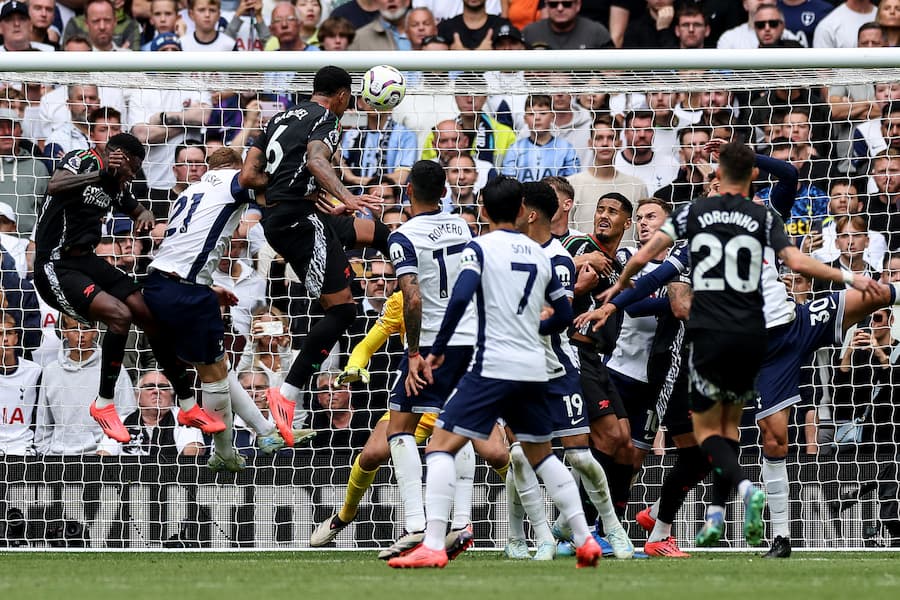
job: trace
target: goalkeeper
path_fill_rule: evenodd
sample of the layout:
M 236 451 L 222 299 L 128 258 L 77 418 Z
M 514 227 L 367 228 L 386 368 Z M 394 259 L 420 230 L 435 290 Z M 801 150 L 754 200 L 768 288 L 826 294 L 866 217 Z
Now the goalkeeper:
M 328 544 L 356 517 L 359 503 L 366 491 L 372 484 L 379 468 L 391 457 L 386 434 L 390 411 L 386 411 L 372 431 L 361 452 L 354 461 L 348 482 L 344 501 L 339 510 L 315 528 L 310 538 L 310 547 L 320 547 Z M 346 366 L 337 381 L 341 384 L 359 382 L 368 385 L 370 378 L 366 366 L 374 353 L 385 344 L 390 336 L 398 333 L 405 337 L 402 293 L 398 290 L 388 298 L 376 322 L 364 338 L 353 349 Z M 478 452 L 492 465 L 500 477 L 504 479 L 509 466 L 505 442 L 494 436 Z M 460 527 L 452 528 L 448 536 L 448 553 L 458 547 L 456 554 L 464 549 L 463 544 L 466 540 L 456 541 L 468 523 L 469 506 L 455 506 L 454 525 L 460 520 L 466 521 Z M 424 413 L 414 431 L 417 444 L 423 444 L 431 435 L 437 415 L 432 413 Z

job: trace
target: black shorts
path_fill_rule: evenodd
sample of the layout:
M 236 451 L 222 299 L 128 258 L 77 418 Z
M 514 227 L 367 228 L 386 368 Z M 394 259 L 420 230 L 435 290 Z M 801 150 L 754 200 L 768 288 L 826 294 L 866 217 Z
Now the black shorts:
M 50 261 L 37 260 L 34 270 L 34 282 L 36 290 L 44 301 L 54 308 L 83 323 L 90 324 L 94 322 L 89 313 L 90 304 L 99 293 L 105 292 L 124 302 L 127 297 L 141 289 L 134 279 L 96 255 L 92 253 L 76 257 L 67 257 Z
M 596 352 L 590 345 L 573 341 L 572 345 L 577 348 L 580 364 L 582 389 L 587 408 L 589 423 L 611 414 L 621 419 L 627 417 L 621 398 L 610 379 L 608 370 L 601 355 Z
M 756 380 L 766 352 L 767 338 L 765 331 L 749 333 L 702 329 L 688 330 L 690 357 L 691 409 L 698 412 L 705 412 L 717 402 L 729 404 L 744 404 L 756 399 Z
M 680 355 L 664 354 L 657 354 L 651 355 L 648 365 L 648 372 L 656 400 L 656 412 L 661 424 L 665 426 L 667 432 L 673 436 L 692 432 L 693 428 L 690 411 L 687 349 L 683 349 Z
M 656 397 L 652 386 L 648 383 L 639 381 L 610 369 L 609 374 L 613 386 L 621 397 L 630 425 L 632 440 L 634 447 L 647 451 L 651 450 L 659 427 L 659 422 L 656 412 Z
M 301 201 L 294 204 L 283 204 L 267 209 L 262 223 L 267 241 L 285 260 L 293 269 L 311 297 L 317 298 L 324 294 L 335 293 L 347 287 L 352 278 L 352 272 L 344 250 L 344 241 L 349 235 L 345 220 L 349 219 L 352 229 L 352 218 L 332 218 L 317 211 L 311 202 Z

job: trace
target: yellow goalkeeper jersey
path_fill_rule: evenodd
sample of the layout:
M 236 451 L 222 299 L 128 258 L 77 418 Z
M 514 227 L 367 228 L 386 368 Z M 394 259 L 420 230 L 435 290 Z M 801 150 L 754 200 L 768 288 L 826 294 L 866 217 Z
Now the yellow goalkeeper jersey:
M 397 333 L 405 338 L 405 325 L 403 317 L 403 299 L 401 291 L 397 291 L 388 298 L 376 322 L 363 339 L 354 347 L 346 367 L 365 368 L 372 356 L 387 340 L 390 336 Z M 416 429 L 415 435 L 417 443 L 422 443 L 431 435 L 437 415 L 430 412 L 422 415 Z M 385 421 L 389 419 L 389 412 L 386 412 L 380 420 Z

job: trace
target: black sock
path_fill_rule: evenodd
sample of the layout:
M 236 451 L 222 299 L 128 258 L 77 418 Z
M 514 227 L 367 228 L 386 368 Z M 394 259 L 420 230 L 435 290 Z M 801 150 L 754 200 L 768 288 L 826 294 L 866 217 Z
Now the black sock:
M 312 375 L 320 369 L 322 363 L 328 356 L 330 351 L 338 340 L 352 324 L 356 317 L 356 305 L 348 303 L 337 305 L 325 311 L 324 315 L 309 331 L 304 340 L 299 353 L 293 363 L 285 380 L 289 384 L 302 389 L 306 388 Z
M 111 400 L 115 398 L 115 390 L 124 358 L 127 335 L 117 334 L 107 330 L 103 336 L 100 369 L 100 376 L 99 395 L 103 398 Z
M 596 508 L 591 501 L 580 478 L 576 476 L 579 486 L 579 490 L 582 506 L 585 516 L 585 518 L 589 526 L 594 523 L 597 523 L 598 529 L 601 533 L 601 535 L 604 535 L 602 526 L 602 522 L 598 521 L 599 514 Z
M 689 491 L 707 476 L 711 467 L 702 450 L 698 446 L 676 449 L 677 459 L 672 469 L 667 475 L 662 484 L 658 514 L 658 518 L 665 523 L 672 524 Z
M 610 491 L 614 506 L 615 511 L 620 520 L 624 518 L 630 497 L 631 487 L 635 472 L 632 465 L 616 463 L 613 466 L 614 474 L 613 478 L 609 480 Z
M 732 492 L 743 478 L 742 471 L 738 458 L 739 444 L 733 440 L 729 440 L 721 436 L 716 435 L 708 437 L 700 446 L 708 456 L 714 473 L 713 492 L 713 503 L 722 506 Z
M 194 381 L 193 374 L 189 372 L 185 364 L 178 359 L 171 344 L 158 338 L 148 339 L 148 340 L 158 366 L 173 386 L 177 399 L 182 400 L 195 397 L 193 385 Z

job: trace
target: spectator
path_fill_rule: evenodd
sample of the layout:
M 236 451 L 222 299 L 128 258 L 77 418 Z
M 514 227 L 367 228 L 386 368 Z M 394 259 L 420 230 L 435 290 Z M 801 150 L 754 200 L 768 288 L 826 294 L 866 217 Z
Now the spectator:
M 397 285 L 393 265 L 379 254 L 374 257 L 369 258 L 366 262 L 363 285 L 364 296 L 359 306 L 360 316 L 375 318 L 380 314 L 388 297 L 394 292 Z
M 838 6 L 820 21 L 814 33 L 813 46 L 823 48 L 852 48 L 856 46 L 859 28 L 865 23 L 876 20 L 877 8 L 870 0 L 848 0 Z
M 654 130 L 654 151 L 662 154 L 667 152 L 677 156 L 679 151 L 678 133 L 681 128 L 681 122 L 675 112 L 675 108 L 679 95 L 674 92 L 647 92 L 646 97 L 646 105 L 654 114 L 653 126 Z
M 753 23 L 758 42 L 758 48 L 782 47 L 794 48 L 803 46 L 785 27 L 784 17 L 780 9 L 775 5 L 765 3 L 759 6 L 753 16 Z
M 591 135 L 592 113 L 577 104 L 573 95 L 565 92 L 556 92 L 551 95 L 552 101 L 553 123 L 555 135 L 571 144 L 575 149 L 578 156 L 580 165 L 590 164 L 592 157 L 589 141 Z M 551 75 L 551 85 L 558 86 L 562 90 L 569 90 L 573 88 L 570 76 L 564 73 Z
M 218 27 L 221 16 L 221 7 L 220 0 L 188 0 L 189 15 L 194 24 L 193 31 L 184 35 L 180 38 L 182 50 L 187 51 L 237 51 L 236 40 L 219 31 Z
M 448 20 L 463 14 L 465 9 L 465 0 L 413 0 L 412 5 L 417 8 L 422 7 L 430 9 L 438 22 Z M 501 15 L 504 9 L 503 5 L 506 0 L 486 0 L 486 12 L 490 15 Z
M 382 205 L 383 209 L 394 208 L 400 208 L 402 200 L 402 190 L 401 186 L 385 179 L 370 179 L 365 186 L 365 193 L 382 198 Z
M 501 92 L 489 95 L 484 110 L 499 122 L 517 132 L 525 130 L 524 109 L 527 94 Z M 486 71 L 484 77 L 489 89 L 494 90 L 513 90 L 525 88 L 526 84 L 524 71 L 507 72 L 503 71 Z M 492 46 L 493 50 L 527 50 L 522 34 L 519 29 L 506 25 L 499 28 L 493 35 Z
M 880 26 L 883 36 L 884 43 L 888 47 L 895 47 L 900 46 L 900 0 L 881 0 L 875 21 Z
M 339 17 L 332 16 L 322 22 L 319 28 L 318 37 L 321 50 L 330 51 L 343 51 L 348 50 L 349 46 L 354 40 L 356 29 L 349 20 Z
M 266 420 L 274 425 L 274 421 L 270 418 L 268 403 L 266 395 L 268 387 L 268 378 L 264 372 L 256 370 L 249 370 L 238 373 L 238 379 L 241 386 L 247 393 Z M 256 442 L 257 434 L 239 415 L 234 416 L 234 448 L 246 458 L 257 457 L 258 448 Z M 299 436 L 300 430 L 295 431 L 295 446 L 301 441 Z M 309 432 L 306 437 L 314 437 L 315 432 L 308 430 L 303 430 Z M 280 452 L 290 453 L 288 449 L 284 449 Z
M 678 127 L 694 125 L 713 125 L 713 121 L 719 114 L 727 117 L 726 122 L 731 123 L 738 119 L 739 113 L 732 92 L 722 89 L 716 90 L 696 90 L 683 94 L 682 100 L 676 104 L 674 111 L 676 122 Z
M 421 50 L 423 42 L 426 38 L 438 35 L 438 30 L 434 16 L 428 8 L 421 7 L 411 9 L 407 14 L 406 29 L 413 50 Z
M 144 89 L 130 89 L 126 91 L 131 134 L 147 146 L 147 154 L 143 164 L 149 189 L 167 190 L 176 184 L 172 168 L 175 149 L 189 137 L 196 140 L 201 138 L 200 130 L 209 120 L 211 98 L 208 93 L 189 90 Z
M 2 45 L 0 45 L 0 52 L 7 51 L 30 51 L 34 50 L 49 51 L 55 50 L 53 46 L 43 43 L 32 41 L 32 23 L 28 6 L 24 3 L 17 0 L 8 0 L 0 9 L 0 38 L 2 38 Z
M 320 50 L 317 46 L 309 45 L 303 36 L 301 30 L 300 9 L 296 6 L 287 1 L 279 1 L 271 13 L 270 29 L 273 35 L 272 39 L 266 46 L 267 50 L 301 51 L 312 50 Z
M 861 215 L 839 217 L 836 222 L 836 244 L 840 253 L 837 258 L 828 265 L 852 274 L 863 274 L 877 280 L 881 274 L 881 270 L 870 266 L 865 260 L 864 254 L 868 244 L 868 238 L 869 224 L 865 216 Z M 813 283 L 814 297 L 818 298 L 840 289 L 839 284 L 816 279 Z
M 15 271 L 20 279 L 27 277 L 30 270 L 28 254 L 30 243 L 29 239 L 17 236 L 17 216 L 11 206 L 5 202 L 0 202 L 0 251 L 8 255 L 12 260 L 15 266 Z M 0 310 L 5 309 L 0 301 Z M 0 295 L 4 290 L 0 289 Z
M 535 22 L 527 26 L 523 31 L 526 42 L 533 46 L 539 43 L 544 44 L 551 49 L 589 49 L 606 48 L 612 46 L 612 40 L 609 32 L 605 26 L 579 15 L 582 5 L 582 0 L 546 0 L 545 5 L 547 9 L 548 17 Z
M 710 154 L 705 147 L 711 138 L 711 129 L 703 127 L 695 128 L 684 128 L 678 131 L 680 167 L 677 175 L 673 181 L 655 192 L 654 196 L 669 202 L 676 210 L 684 204 L 692 201 L 703 193 L 705 185 L 714 174 L 715 166 L 710 163 Z
M 84 15 L 72 18 L 68 22 L 64 30 L 63 39 L 64 44 L 70 37 L 78 35 L 86 36 L 95 51 L 136 50 L 140 48 L 141 34 L 139 24 L 124 11 L 124 1 L 118 9 L 112 0 L 86 0 L 84 6 Z
M 385 208 L 382 215 L 382 221 L 391 231 L 395 231 L 401 225 L 408 220 L 406 214 L 400 206 L 393 206 L 395 207 Z
M 358 186 L 373 178 L 384 179 L 400 184 L 405 183 L 409 170 L 416 159 L 416 134 L 395 121 L 389 112 L 378 111 L 371 107 L 362 97 L 357 97 L 357 109 L 366 115 L 366 122 L 357 129 L 346 130 L 341 141 L 341 171 L 344 182 L 349 185 Z
M 655 131 L 652 126 L 654 116 L 651 111 L 641 111 L 630 111 L 626 114 L 624 122 L 624 147 L 617 152 L 615 159 L 615 168 L 623 173 L 634 176 L 644 182 L 650 194 L 671 183 L 678 174 L 679 165 L 671 152 L 655 152 L 654 147 Z
M 151 44 L 156 37 L 162 34 L 172 34 L 177 39 L 177 32 L 176 25 L 179 17 L 177 0 L 152 0 L 150 5 L 151 7 L 151 13 L 148 24 L 145 27 L 141 38 L 146 42 L 141 47 L 141 51 L 152 51 Z
M 89 405 L 96 397 L 100 373 L 100 351 L 96 343 L 99 331 L 91 325 L 85 325 L 66 315 L 62 315 L 58 323 L 58 332 L 64 342 L 57 359 L 44 368 L 39 396 L 34 442 L 39 455 L 72 455 L 95 454 L 104 436 L 100 427 L 89 414 Z M 131 383 L 123 369 L 116 383 L 114 400 L 117 412 L 121 414 L 129 414 L 136 407 Z
M 462 207 L 453 209 L 452 214 L 458 214 L 468 225 L 472 237 L 478 237 L 481 233 L 481 220 L 479 216 L 479 210 L 475 208 Z
M 803 47 L 813 47 L 814 32 L 819 24 L 834 8 L 834 4 L 824 0 L 778 0 L 777 5 L 783 14 L 786 30 L 792 34 Z
M 367 439 L 370 431 L 370 416 L 367 411 L 357 411 L 351 402 L 351 391 L 349 386 L 336 383 L 340 371 L 330 371 L 317 375 L 316 380 L 316 387 L 312 426 L 318 433 L 313 440 L 313 447 L 332 449 L 357 449 L 362 447 Z
M 448 119 L 437 124 L 429 138 L 421 158 L 425 160 L 436 160 L 446 168 L 451 158 L 463 153 L 471 154 L 472 143 L 471 138 L 467 133 L 460 131 L 458 121 Z M 474 157 L 478 176 L 475 186 L 476 190 L 480 190 L 495 173 L 494 164 Z
M 50 160 L 45 163 L 51 171 L 55 169 L 57 161 L 70 151 L 90 148 L 88 115 L 100 106 L 99 92 L 96 85 L 69 85 L 68 90 L 67 104 L 71 117 L 71 121 L 54 130 L 46 140 L 44 148 L 44 156 Z
M 506 151 L 500 173 L 514 177 L 520 181 L 537 181 L 547 176 L 567 176 L 575 174 L 579 169 L 578 157 L 571 144 L 553 135 L 552 126 L 553 115 L 551 97 L 546 95 L 530 95 L 526 103 L 525 120 L 529 130 L 529 136 L 518 140 Z
M 95 109 L 88 114 L 89 140 L 92 148 L 102 153 L 105 152 L 106 144 L 109 138 L 122 132 L 121 119 L 121 114 L 114 108 L 101 106 Z
M 647 0 L 646 4 L 647 8 L 646 12 L 639 18 L 630 18 L 625 33 L 623 48 L 678 48 L 679 42 L 675 29 L 675 17 L 674 0 Z
M 771 141 L 772 137 L 782 137 L 782 133 L 771 130 L 768 137 L 764 134 L 767 128 L 771 129 L 773 124 L 782 124 L 786 115 L 790 112 L 807 113 L 807 121 L 811 128 L 810 139 L 821 140 L 820 154 L 823 158 L 830 156 L 831 123 L 828 105 L 812 88 L 798 87 L 775 87 L 764 91 L 750 102 L 748 116 L 750 124 L 756 127 L 756 140 L 763 142 Z
M 32 27 L 31 34 L 31 41 L 36 43 L 48 45 L 54 49 L 59 49 L 60 43 L 61 33 L 54 23 L 56 4 L 56 0 L 29 0 L 28 5 L 28 9 Z
M 504 25 L 511 25 L 507 19 L 496 14 L 489 14 L 486 8 L 486 0 L 465 0 L 462 4 L 462 13 L 454 16 L 441 19 L 438 28 L 438 34 L 450 41 L 452 50 L 492 50 L 492 37 L 494 32 L 499 30 Z
M 149 200 L 151 212 L 158 221 L 167 219 L 172 205 L 186 188 L 191 184 L 198 182 L 208 169 L 206 161 L 206 153 L 203 145 L 198 142 L 189 141 L 176 147 L 174 153 L 174 162 L 172 166 L 172 171 L 174 178 L 174 183 L 170 189 L 166 190 L 155 188 L 149 190 Z
M 236 49 L 243 51 L 247 50 L 256 51 L 265 49 L 267 44 L 272 41 L 272 35 L 266 20 L 263 15 L 263 0 L 240 0 L 234 14 L 225 30 L 225 35 L 236 40 Z M 251 17 L 246 21 L 244 17 Z
M 506 151 L 516 140 L 516 135 L 510 127 L 502 124 L 488 114 L 484 109 L 487 100 L 487 96 L 471 94 L 456 94 L 455 99 L 459 114 L 456 120 L 458 130 L 470 140 L 472 152 L 478 160 L 497 166 L 501 164 Z
M 703 48 L 710 33 L 710 27 L 702 10 L 697 5 L 687 4 L 679 8 L 676 14 L 675 21 L 675 34 L 679 41 L 679 49 L 692 49 Z
M 203 434 L 198 429 L 177 424 L 177 415 L 179 410 L 174 404 L 174 391 L 168 379 L 160 371 L 151 371 L 141 377 L 135 390 L 137 409 L 124 419 L 123 423 L 131 436 L 131 440 L 126 445 L 104 436 L 97 453 L 101 455 L 114 456 L 148 456 L 152 464 L 175 464 L 179 456 L 196 456 L 203 453 Z
M 808 252 L 812 250 L 813 257 L 825 263 L 833 262 L 840 254 L 837 244 L 836 220 L 844 216 L 850 216 L 861 213 L 864 207 L 855 183 L 848 179 L 833 179 L 829 191 L 828 217 L 821 222 L 821 231 L 817 233 L 815 226 L 812 233 L 807 238 L 812 238 L 807 245 L 805 238 L 802 249 Z M 864 261 L 877 271 L 884 262 L 884 258 L 887 254 L 887 244 L 884 236 L 880 233 L 871 229 L 868 233 L 869 243 L 864 253 Z
M 747 22 L 738 25 L 722 33 L 718 39 L 716 44 L 717 48 L 724 49 L 750 49 L 757 48 L 759 44 L 754 25 L 754 15 L 757 9 L 765 0 L 743 0 L 742 5 L 748 17 Z
M 505 16 L 509 19 L 512 25 L 520 30 L 542 18 L 543 4 L 543 0 L 508 0 Z M 581 15 L 608 26 L 609 9 L 608 2 L 602 0 L 588 3 L 590 4 L 581 11 Z M 589 6 L 592 4 L 600 7 L 599 14 L 593 14 Z
M 317 35 L 317 31 L 322 11 L 321 5 L 319 0 L 296 0 L 296 2 L 291 4 L 295 7 L 296 25 L 299 39 L 309 45 L 318 47 L 319 41 Z M 271 40 L 266 46 L 266 50 L 272 50 L 280 47 L 280 39 L 276 45 L 275 40 Z
M 569 227 L 575 230 L 585 232 L 593 231 L 593 225 L 596 208 L 597 199 L 608 193 L 615 192 L 623 195 L 630 202 L 636 204 L 637 200 L 648 195 L 646 185 L 642 180 L 619 171 L 615 166 L 617 149 L 621 144 L 620 136 L 609 116 L 601 116 L 594 121 L 590 143 L 593 154 L 593 161 L 579 173 L 567 178 L 574 189 L 574 206 L 569 216 Z
M 44 164 L 21 148 L 21 118 L 14 110 L 0 107 L 0 201 L 12 207 L 19 235 L 25 239 L 29 239 L 34 229 L 38 215 L 38 208 L 42 204 L 49 180 L 49 175 Z
M 37 364 L 21 357 L 20 329 L 13 314 L 0 309 L 0 361 L 2 365 L 0 372 L 0 455 L 26 456 L 34 454 L 33 441 L 34 437 L 33 422 L 42 368 Z
M 858 169 L 863 168 L 866 161 L 889 147 L 900 152 L 900 96 L 900 83 L 883 83 L 875 85 L 875 105 L 881 107 L 877 117 L 860 124 L 853 132 L 853 153 L 857 158 L 856 165 Z
M 890 252 L 884 254 L 884 261 L 881 281 L 888 283 L 900 282 L 900 252 Z
M 257 311 L 265 308 L 266 282 L 256 271 L 247 259 L 248 241 L 239 228 L 232 237 L 228 249 L 219 260 L 217 268 L 212 274 L 213 284 L 235 293 L 238 303 L 225 308 L 229 315 L 233 332 L 250 338 L 251 315 Z
M 886 149 L 876 156 L 872 163 L 870 174 L 874 182 L 876 191 L 870 195 L 864 212 L 869 215 L 872 229 L 886 235 L 889 250 L 894 251 L 900 248 L 900 207 L 898 203 L 900 199 L 900 153 L 893 149 Z
M 406 33 L 406 15 L 409 9 L 410 0 L 376 0 L 379 13 L 379 17 L 367 25 L 358 29 L 356 36 L 349 49 L 356 50 L 383 51 L 388 50 L 412 50 L 412 45 Z
M 33 350 L 41 344 L 41 319 L 39 299 L 27 274 L 23 276 L 19 274 L 28 267 L 23 268 L 22 263 L 31 259 L 22 260 L 21 250 L 24 240 L 16 240 L 18 247 L 12 246 L 20 256 L 13 256 L 4 246 L 0 244 L 0 309 L 4 310 L 12 316 L 20 332 L 20 344 L 25 357 L 31 358 Z M 8 220 L 10 215 L 6 215 L 3 219 Z
M 463 152 L 455 156 L 450 157 L 446 166 L 447 185 L 449 190 L 449 196 L 444 203 L 444 211 L 448 211 L 447 200 L 449 200 L 449 212 L 464 208 L 477 208 L 478 204 L 477 192 L 481 189 L 476 187 L 478 177 L 475 159 L 470 155 Z
M 282 383 L 293 361 L 288 319 L 282 311 L 270 305 L 254 311 L 252 315 L 250 333 L 250 343 L 245 347 L 236 370 L 239 372 L 251 369 L 263 371 L 269 379 L 268 387 L 277 387 Z
M 353 26 L 357 30 L 375 21 L 379 16 L 379 0 L 350 0 L 334 8 L 330 14 L 331 18 L 343 18 L 349 21 Z

